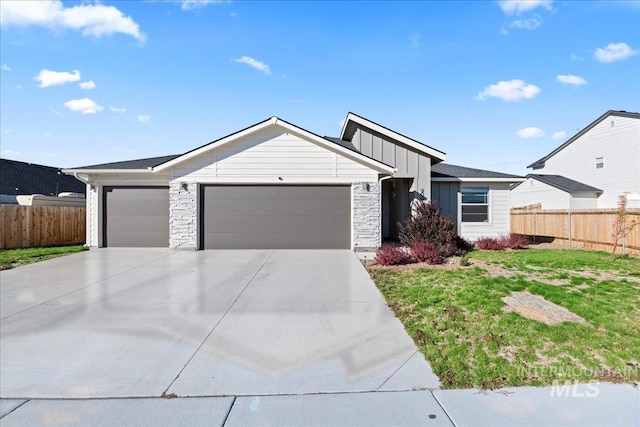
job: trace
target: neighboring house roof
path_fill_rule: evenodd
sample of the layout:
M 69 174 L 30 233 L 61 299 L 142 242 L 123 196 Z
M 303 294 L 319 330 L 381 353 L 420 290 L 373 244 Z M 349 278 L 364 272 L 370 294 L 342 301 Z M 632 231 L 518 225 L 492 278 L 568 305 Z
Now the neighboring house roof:
M 173 155 L 139 159 L 101 164 L 79 167 L 73 169 L 81 169 L 85 170 L 98 169 L 113 169 L 142 170 L 146 170 L 179 157 L 181 155 Z
M 354 145 L 349 141 L 347 141 L 343 140 L 338 137 L 332 137 L 324 136 L 324 138 L 329 140 L 346 148 L 350 150 L 358 152 L 358 151 Z
M 540 169 L 544 167 L 547 160 L 572 143 L 609 116 L 616 116 L 630 118 L 640 119 L 640 113 L 636 113 L 623 111 L 609 110 L 590 124 L 554 150 L 552 152 L 540 159 L 527 166 L 527 168 Z
M 534 179 L 568 193 L 583 192 L 593 192 L 602 193 L 602 190 L 565 177 L 560 175 L 552 175 L 530 174 L 525 177 Z M 517 184 L 512 188 L 515 188 L 518 184 Z
M 364 155 L 358 151 L 347 141 L 338 142 L 333 138 L 325 138 L 276 117 L 272 117 L 268 119 L 196 148 L 183 154 L 118 162 L 65 169 L 64 173 L 79 173 L 116 172 L 120 173 L 133 172 L 160 172 L 211 150 L 227 144 L 272 125 L 277 125 L 290 132 L 298 134 L 322 146 L 333 149 L 357 160 L 381 172 L 392 173 L 395 169 L 391 166 Z
M 50 195 L 56 195 L 62 192 L 73 192 L 85 194 L 86 190 L 85 185 L 77 180 L 73 177 L 62 174 L 60 168 L 5 159 L 0 159 L 0 194 L 21 195 L 39 194 Z
M 355 133 L 358 124 L 394 140 L 400 142 L 421 152 L 429 156 L 438 161 L 442 161 L 446 159 L 445 153 L 392 130 L 351 112 L 349 112 L 343 126 L 340 138 L 341 140 L 350 141 Z
M 490 181 L 513 182 L 520 182 L 524 180 L 524 178 L 520 176 L 485 170 L 470 168 L 456 165 L 441 163 L 432 165 L 431 170 L 432 181 Z

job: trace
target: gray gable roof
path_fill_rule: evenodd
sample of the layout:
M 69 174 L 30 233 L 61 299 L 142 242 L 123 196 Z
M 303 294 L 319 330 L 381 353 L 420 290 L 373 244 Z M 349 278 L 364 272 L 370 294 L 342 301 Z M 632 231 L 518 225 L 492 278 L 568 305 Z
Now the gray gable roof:
M 181 155 L 167 155 L 169 156 L 164 156 L 131 160 L 127 161 L 116 162 L 86 166 L 74 168 L 73 169 L 127 169 L 134 170 L 141 169 L 145 170 L 148 168 L 154 167 L 179 157 Z
M 547 155 L 527 166 L 527 168 L 540 169 L 544 167 L 546 161 L 557 153 L 576 140 L 602 121 L 611 115 L 615 116 L 631 118 L 640 119 L 640 113 L 636 113 L 623 111 L 609 110 L 571 138 Z
M 350 141 L 346 141 L 341 139 L 338 137 L 332 137 L 324 136 L 323 138 L 342 146 L 343 147 L 348 149 L 352 151 L 358 152 L 358 151 L 355 147 Z
M 72 177 L 62 174 L 60 168 L 5 159 L 0 159 L 0 194 L 20 195 L 31 194 L 58 195 L 55 192 L 73 192 L 85 194 L 86 190 L 86 185 Z
M 525 177 L 537 180 L 541 182 L 559 189 L 568 193 L 581 192 L 593 192 L 602 193 L 602 190 L 565 177 L 560 175 L 552 175 L 530 174 Z
M 489 179 L 494 178 L 498 178 L 502 179 L 507 178 L 515 178 L 517 179 L 522 178 L 521 176 L 506 174 L 498 172 L 484 170 L 471 168 L 449 164 L 443 163 L 438 163 L 431 166 L 431 176 L 434 178 L 440 177 L 445 178 L 485 178 Z

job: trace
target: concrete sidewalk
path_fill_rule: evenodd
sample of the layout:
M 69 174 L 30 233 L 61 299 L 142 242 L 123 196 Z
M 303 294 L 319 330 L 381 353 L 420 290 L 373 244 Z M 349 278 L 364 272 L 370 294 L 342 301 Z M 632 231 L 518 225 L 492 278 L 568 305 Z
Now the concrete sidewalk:
M 259 396 L 200 397 L 165 399 L 157 398 L 62 400 L 0 400 L 1 426 L 46 426 L 88 425 L 93 426 L 201 426 L 269 426 L 273 425 L 320 426 L 520 426 L 623 426 L 636 427 L 640 425 L 640 389 L 637 385 L 596 383 L 572 386 L 535 388 L 527 387 L 490 391 L 468 390 L 424 390 L 418 391 Z

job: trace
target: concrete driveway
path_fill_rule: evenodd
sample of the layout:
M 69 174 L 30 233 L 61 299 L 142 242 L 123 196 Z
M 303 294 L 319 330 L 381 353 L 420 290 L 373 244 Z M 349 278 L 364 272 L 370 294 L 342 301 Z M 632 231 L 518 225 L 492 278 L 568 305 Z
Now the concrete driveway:
M 274 250 L 177 252 L 164 249 L 123 249 L 107 248 L 81 253 L 0 272 L 0 398 L 50 398 L 157 397 L 164 393 L 180 396 L 228 396 L 407 390 L 439 387 L 439 382 L 381 296 L 353 252 L 344 250 Z

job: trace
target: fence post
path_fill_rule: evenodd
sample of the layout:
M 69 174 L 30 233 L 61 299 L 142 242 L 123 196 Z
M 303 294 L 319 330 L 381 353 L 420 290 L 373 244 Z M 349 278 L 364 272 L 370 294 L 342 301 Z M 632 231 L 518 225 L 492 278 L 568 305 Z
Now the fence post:
M 572 229 L 571 231 L 572 221 L 571 210 L 569 210 L 568 213 L 568 238 L 569 246 L 571 249 L 572 245 Z
M 622 218 L 622 228 L 624 231 L 622 237 L 622 249 L 621 251 L 624 256 L 626 253 L 626 213 L 624 214 Z
M 536 222 L 536 213 L 534 210 L 533 215 L 533 242 L 536 242 L 536 231 L 537 227 Z

